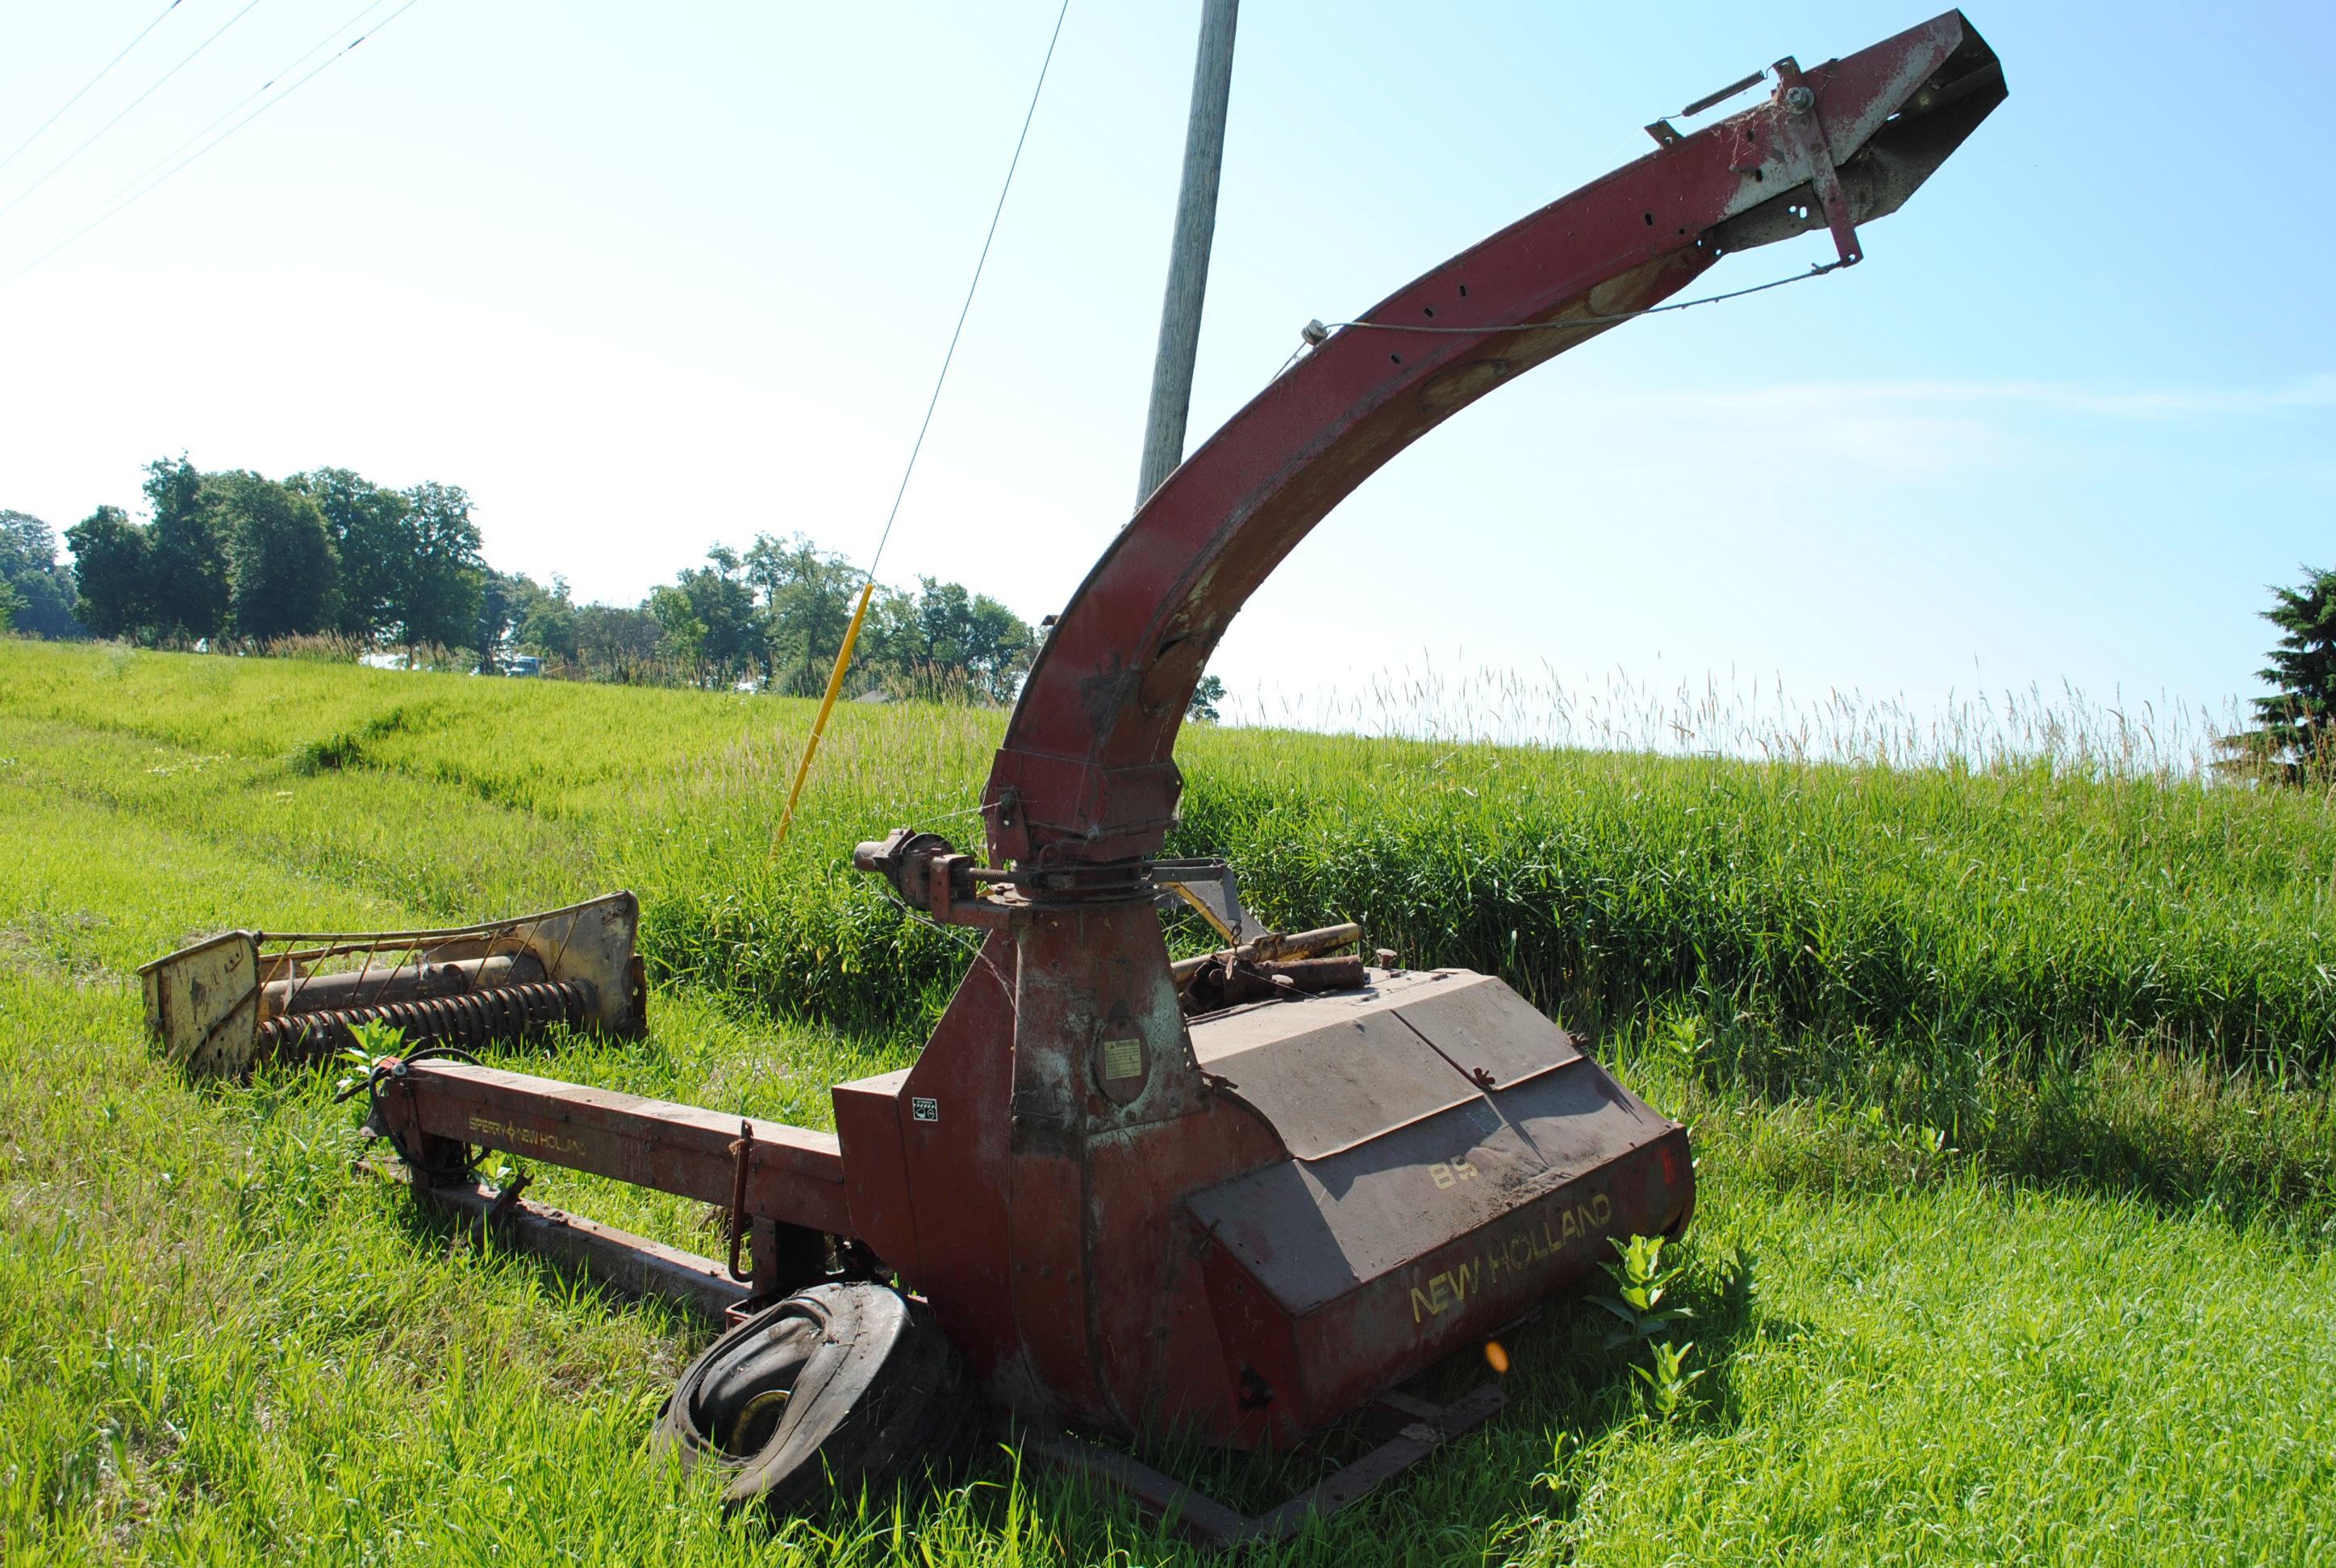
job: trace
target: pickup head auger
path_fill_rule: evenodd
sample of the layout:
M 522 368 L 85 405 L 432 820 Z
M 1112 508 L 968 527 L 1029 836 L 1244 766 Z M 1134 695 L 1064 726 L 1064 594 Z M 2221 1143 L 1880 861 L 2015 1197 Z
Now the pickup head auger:
M 1046 1453 L 1118 1483 L 1217 1540 L 1280 1534 L 1341 1504 L 1499 1407 L 1494 1389 L 1442 1407 L 1406 1396 L 1404 1380 L 1547 1302 L 1632 1234 L 1676 1234 L 1689 1222 L 1696 1184 L 1687 1130 L 1642 1104 L 1570 1037 L 1494 976 L 1333 954 L 1362 935 L 1350 926 L 1286 938 L 1251 930 L 1223 868 L 1160 859 L 1183 784 L 1172 755 L 1191 693 L 1235 613 L 1309 529 L 1375 470 L 1455 412 L 1554 355 L 1669 299 L 1729 253 L 1823 229 L 1841 267 L 1864 258 L 1860 228 L 1900 207 L 2006 94 L 1997 57 L 1955 11 L 1811 69 L 1779 62 L 1768 96 L 1692 132 L 1657 121 L 1653 151 L 1470 248 L 1313 344 L 1150 495 L 1061 611 L 1021 693 L 982 796 L 983 852 L 902 828 L 854 858 L 922 916 L 978 930 L 980 951 L 914 1066 L 833 1087 L 835 1132 L 808 1132 L 442 1058 L 384 1060 L 372 1074 L 373 1115 L 423 1191 L 632 1288 L 668 1290 L 728 1312 L 735 1325 L 689 1372 L 666 1415 L 674 1441 L 725 1474 L 734 1498 L 800 1500 L 807 1474 L 880 1478 L 962 1437 L 971 1388 L 1038 1431 Z M 1238 1447 L 1283 1446 L 1360 1410 L 1390 1427 L 1374 1454 L 1261 1519 L 1237 1516 L 1127 1457 L 1059 1436 L 1184 1434 Z M 476 1185 L 475 1150 L 491 1147 L 703 1199 L 733 1215 L 728 1267 Z M 1227 940 L 1222 953 L 1173 964 L 1157 911 L 1163 898 L 1200 904 Z

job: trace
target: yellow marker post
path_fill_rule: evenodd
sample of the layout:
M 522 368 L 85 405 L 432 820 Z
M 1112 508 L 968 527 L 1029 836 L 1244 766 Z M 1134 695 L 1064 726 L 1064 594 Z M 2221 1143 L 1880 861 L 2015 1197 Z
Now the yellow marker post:
M 793 781 L 781 821 L 774 835 L 768 860 L 773 862 L 788 833 L 798 800 L 840 691 L 866 612 L 872 599 L 875 584 L 871 579 L 864 587 L 843 638 L 824 696 Z

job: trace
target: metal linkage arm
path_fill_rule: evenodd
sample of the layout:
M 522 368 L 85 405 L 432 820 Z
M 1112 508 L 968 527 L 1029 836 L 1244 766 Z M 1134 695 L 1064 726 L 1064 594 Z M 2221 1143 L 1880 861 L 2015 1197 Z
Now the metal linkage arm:
M 1799 72 L 1759 105 L 1673 141 L 1517 222 L 1416 280 L 1323 343 L 1240 411 L 1151 495 L 1065 607 L 1025 686 L 985 793 L 992 863 L 1074 864 L 1142 859 L 1160 848 L 1182 787 L 1172 752 L 1192 691 L 1235 613 L 1308 531 L 1378 467 L 1457 410 L 1529 369 L 1680 290 L 1726 253 L 1831 227 L 1846 261 L 1857 254 L 1854 226 L 1895 210 L 2005 95 L 1997 57 L 1956 11 L 1848 57 Z
M 432 1146 L 473 1144 L 618 1179 L 712 1204 L 731 1206 L 743 1161 L 745 1177 L 742 1212 L 756 1218 L 831 1235 L 850 1235 L 840 1142 L 832 1135 L 482 1066 L 432 1059 L 393 1070 L 380 1090 L 380 1112 L 403 1146 L 426 1166 Z

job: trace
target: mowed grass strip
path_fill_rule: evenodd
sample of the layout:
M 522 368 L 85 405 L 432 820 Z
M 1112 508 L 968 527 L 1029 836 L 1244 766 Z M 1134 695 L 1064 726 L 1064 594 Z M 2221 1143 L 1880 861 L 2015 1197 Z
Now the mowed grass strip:
M 483 913 L 631 880 L 653 901 L 668 974 L 649 1039 L 506 1052 L 509 1065 L 821 1125 L 827 1083 L 902 1062 L 953 961 L 947 941 L 816 869 L 852 838 L 970 804 L 995 717 L 913 708 L 847 715 L 850 770 L 818 785 L 807 831 L 767 870 L 768 781 L 787 764 L 796 704 L 0 646 L 0 1559 L 34 1561 L 1025 1563 L 1199 1561 L 1110 1499 L 1021 1471 L 1000 1449 L 950 1491 L 915 1488 L 777 1527 L 729 1519 L 645 1441 L 657 1404 L 704 1326 L 577 1288 L 529 1260 L 482 1253 L 346 1170 L 361 1146 L 330 1066 L 199 1089 L 152 1059 L 129 969 L 193 932 L 238 924 L 359 924 Z M 1703 1194 L 1679 1297 L 1695 1307 L 1699 1406 L 1673 1422 L 1650 1417 L 1594 1313 L 1562 1302 L 1511 1339 L 1510 1411 L 1370 1503 L 1266 1560 L 1305 1563 L 1621 1561 L 2326 1561 L 2336 1439 L 2336 1281 L 2316 1212 L 2261 1190 L 2326 1168 L 2325 1087 L 2308 1063 L 2234 1074 L 2217 1039 L 2033 1037 L 1971 1047 L 1919 1019 L 1894 1029 L 1780 1017 L 1686 985 L 1610 1020 L 1600 1047 L 1656 1103 L 1698 1122 Z M 547 1172 L 551 1201 L 708 1251 L 689 1204 Z M 1183 1456 L 1187 1474 L 1253 1506 L 1313 1477 L 1310 1460 Z M 772 976 L 847 960 L 869 968 L 791 1023 L 771 1018 Z M 374 721 L 449 691 L 464 721 L 530 731 L 542 750 L 489 751 L 456 727 Z M 1252 746 L 1305 754 L 1308 738 L 1220 734 L 1186 748 L 1197 800 Z M 2221 907 L 2276 933 L 2301 906 L 2294 867 Z M 620 765 L 573 745 L 567 703 L 630 723 Z M 2155 1186 L 2109 1156 L 2188 1130 Z M 1354 797 L 1436 800 L 1406 768 Z M 368 752 L 321 766 L 311 744 L 353 735 Z M 1479 797 L 1521 765 L 1495 753 L 1477 759 Z M 854 1036 L 809 1021 L 856 1008 L 876 1027 Z M 207 684 L 228 691 L 218 734 L 201 726 Z M 124 682 L 122 712 L 82 687 Z M 2253 1157 L 2275 1172 L 2214 1184 Z

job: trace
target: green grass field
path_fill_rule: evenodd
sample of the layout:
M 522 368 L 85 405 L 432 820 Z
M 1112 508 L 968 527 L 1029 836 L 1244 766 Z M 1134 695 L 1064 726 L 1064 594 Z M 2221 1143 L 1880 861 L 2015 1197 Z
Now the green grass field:
M 1410 959 L 1494 969 L 1576 1027 L 1645 1096 L 1695 1125 L 1702 1194 L 1677 1290 L 1697 1309 L 1694 1406 L 1662 1419 L 1578 1303 L 1558 1303 L 1511 1342 L 1510 1407 L 1493 1425 L 1280 1553 L 1289 1563 L 2336 1562 L 2336 821 L 2328 800 L 2077 766 L 1914 768 L 1701 761 L 1228 731 L 1188 735 L 1185 852 L 1230 852 L 1264 911 L 1295 923 L 1352 916 Z M 248 1086 L 190 1086 L 148 1052 L 132 969 L 190 936 L 231 925 L 400 924 L 501 913 L 625 885 L 641 893 L 657 989 L 648 1038 L 512 1053 L 559 1076 L 824 1125 L 829 1082 L 904 1063 L 965 958 L 949 937 L 904 921 L 843 861 L 852 842 L 910 822 L 963 837 L 999 717 L 959 709 L 846 707 L 784 854 L 767 843 L 811 706 L 781 699 L 528 683 L 0 641 L 0 1561 L 1145 1563 L 1194 1559 L 1126 1508 L 991 1452 L 951 1489 L 857 1500 L 784 1525 L 731 1519 L 646 1442 L 668 1381 L 710 1331 L 685 1316 L 583 1290 L 528 1259 L 485 1253 L 348 1169 L 362 1143 L 328 1069 L 267 1072 Z M 715 1244 L 684 1204 L 550 1171 L 541 1196 L 701 1251 Z M 1251 1505 L 1307 1482 L 1315 1461 L 1182 1455 L 1183 1474 Z

